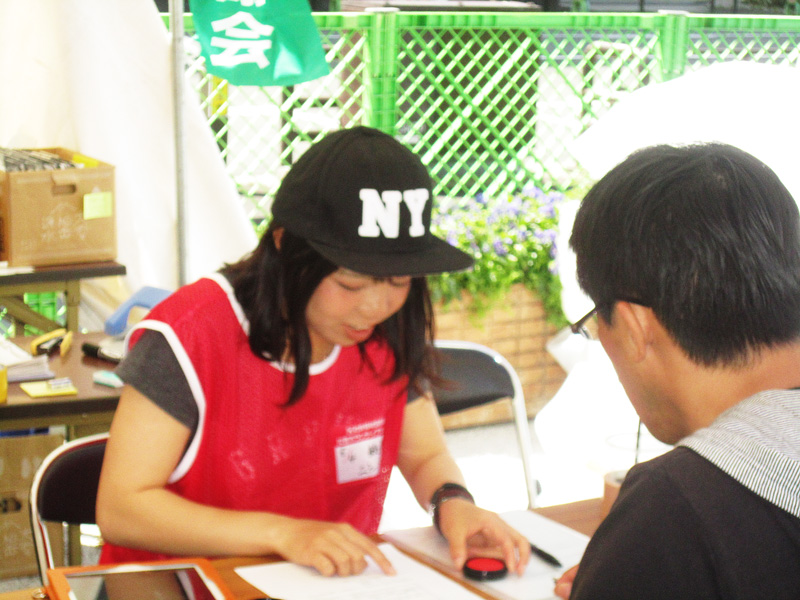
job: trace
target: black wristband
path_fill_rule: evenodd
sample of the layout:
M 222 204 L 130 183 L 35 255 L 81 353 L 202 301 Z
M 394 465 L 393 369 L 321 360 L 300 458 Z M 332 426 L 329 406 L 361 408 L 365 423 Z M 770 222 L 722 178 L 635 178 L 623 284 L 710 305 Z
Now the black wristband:
M 470 492 L 462 485 L 454 483 L 445 483 L 436 490 L 431 498 L 429 511 L 433 519 L 433 523 L 437 530 L 441 533 L 439 521 L 439 509 L 442 504 L 450 499 L 457 498 L 465 499 L 474 504 L 474 499 Z

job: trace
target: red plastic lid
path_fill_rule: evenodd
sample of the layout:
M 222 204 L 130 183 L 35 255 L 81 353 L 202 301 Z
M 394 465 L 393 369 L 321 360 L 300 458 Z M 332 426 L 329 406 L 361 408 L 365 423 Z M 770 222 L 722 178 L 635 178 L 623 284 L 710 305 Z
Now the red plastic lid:
M 505 577 L 508 571 L 505 563 L 501 559 L 485 557 L 474 557 L 467 560 L 463 568 L 464 575 L 469 578 L 480 581 L 497 580 Z

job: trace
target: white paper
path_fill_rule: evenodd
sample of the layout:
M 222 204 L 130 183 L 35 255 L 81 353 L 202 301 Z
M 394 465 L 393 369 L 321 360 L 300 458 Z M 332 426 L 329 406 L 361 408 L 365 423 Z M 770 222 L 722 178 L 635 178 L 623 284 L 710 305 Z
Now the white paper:
M 6 338 L 0 338 L 0 365 L 7 366 L 7 378 L 9 382 L 14 382 L 38 379 L 48 379 L 56 376 L 49 367 L 49 360 L 47 355 L 39 355 L 35 357 Z
M 25 266 L 9 267 L 7 261 L 0 261 L 0 276 L 4 276 L 11 275 L 32 273 L 35 269 L 31 266 Z
M 11 366 L 29 361 L 33 358 L 31 354 L 7 338 L 0 338 L 0 364 L 7 366 Z
M 556 598 L 553 593 L 554 581 L 562 572 L 578 563 L 589 540 L 587 536 L 531 511 L 521 510 L 501 514 L 502 518 L 539 547 L 556 557 L 562 564 L 564 568 L 556 568 L 533 556 L 523 576 L 510 573 L 503 580 L 473 584 L 498 598 L 513 600 L 548 600 Z M 383 536 L 402 548 L 412 550 L 425 556 L 432 562 L 455 577 L 464 578 L 453 567 L 446 542 L 432 526 L 387 532 Z
M 249 583 L 269 596 L 294 600 L 442 600 L 475 600 L 481 598 L 460 585 L 421 563 L 407 556 L 389 544 L 380 544 L 380 548 L 398 572 L 393 576 L 385 575 L 374 562 L 368 558 L 369 565 L 365 571 L 359 575 L 348 577 L 324 577 L 313 568 L 282 562 L 236 568 L 235 572 Z

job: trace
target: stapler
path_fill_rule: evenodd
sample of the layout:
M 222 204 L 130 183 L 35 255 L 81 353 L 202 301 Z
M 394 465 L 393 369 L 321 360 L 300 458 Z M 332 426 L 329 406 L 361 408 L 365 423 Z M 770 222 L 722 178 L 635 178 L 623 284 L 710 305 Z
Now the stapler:
M 72 336 L 72 332 L 63 328 L 59 328 L 32 339 L 29 352 L 33 355 L 47 354 L 48 355 L 52 354 L 55 350 L 60 348 L 62 354 L 66 354 L 71 346 Z

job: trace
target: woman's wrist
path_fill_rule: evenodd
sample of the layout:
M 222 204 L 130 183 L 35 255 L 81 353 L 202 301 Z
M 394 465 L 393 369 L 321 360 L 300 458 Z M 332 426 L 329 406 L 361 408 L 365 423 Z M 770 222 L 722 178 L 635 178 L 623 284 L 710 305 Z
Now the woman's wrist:
M 449 500 L 456 499 L 461 499 L 466 500 L 474 504 L 474 499 L 470 492 L 462 485 L 454 483 L 445 483 L 436 490 L 433 495 L 430 502 L 429 511 L 433 519 L 433 523 L 437 530 L 441 533 L 440 520 L 440 507 Z

